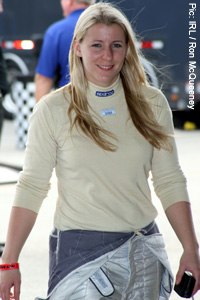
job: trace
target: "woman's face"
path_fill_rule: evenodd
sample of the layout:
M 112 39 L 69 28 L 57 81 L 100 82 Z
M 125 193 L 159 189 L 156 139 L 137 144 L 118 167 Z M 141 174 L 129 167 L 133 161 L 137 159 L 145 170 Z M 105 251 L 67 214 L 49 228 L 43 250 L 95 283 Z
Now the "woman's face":
M 77 55 L 82 58 L 83 66 L 86 78 L 91 82 L 95 84 L 103 87 L 107 87 L 113 83 L 117 79 L 118 75 L 122 68 L 127 51 L 127 45 L 125 36 L 124 32 L 120 26 L 116 24 L 111 25 L 107 26 L 103 24 L 95 24 L 88 29 L 84 38 L 81 43 L 74 41 L 74 50 Z

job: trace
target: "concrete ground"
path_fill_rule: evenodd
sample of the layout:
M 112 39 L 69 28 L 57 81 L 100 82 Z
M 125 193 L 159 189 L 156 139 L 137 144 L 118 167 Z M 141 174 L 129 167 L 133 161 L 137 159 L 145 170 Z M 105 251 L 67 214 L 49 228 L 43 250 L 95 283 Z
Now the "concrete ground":
M 56 196 L 56 181 L 54 173 L 52 179 L 52 188 L 42 207 L 35 226 L 23 249 L 20 258 L 20 267 L 22 275 L 21 300 L 34 300 L 35 296 L 45 297 L 47 288 L 48 276 L 48 237 L 53 225 L 53 216 L 55 208 Z M 180 161 L 183 170 L 188 180 L 188 188 L 191 200 L 194 221 L 199 242 L 200 242 L 200 130 L 192 131 L 175 130 Z M 16 146 L 16 137 L 13 121 L 6 121 L 4 126 L 1 146 L 0 151 L 0 163 L 12 165 L 19 167 L 23 166 L 24 156 L 24 150 L 18 150 Z M 181 246 L 167 221 L 159 201 L 152 190 L 152 197 L 159 213 L 157 220 L 161 232 L 163 233 L 169 258 L 171 262 L 173 272 L 176 274 L 179 262 L 180 256 L 182 252 Z M 0 242 L 5 241 L 8 222 L 11 207 L 15 191 L 15 184 L 0 184 Z M 0 181 L 15 181 L 18 177 L 18 172 L 10 172 L 10 170 L 0 167 Z M 174 291 L 170 299 L 175 300 L 181 299 Z M 195 300 L 200 300 L 200 292 L 195 296 Z

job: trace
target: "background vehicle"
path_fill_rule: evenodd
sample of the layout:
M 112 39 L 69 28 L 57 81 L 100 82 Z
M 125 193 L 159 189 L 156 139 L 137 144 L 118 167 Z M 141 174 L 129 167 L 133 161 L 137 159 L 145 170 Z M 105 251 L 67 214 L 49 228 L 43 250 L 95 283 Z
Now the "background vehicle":
M 62 18 L 62 13 L 59 0 L 36 0 L 32 1 L 22 0 L 13 0 L 11 1 L 4 1 L 4 13 L 0 15 L 0 37 L 2 41 L 2 46 L 4 50 L 4 53 L 8 68 L 10 81 L 14 80 L 15 76 L 20 73 L 25 74 L 34 73 L 35 68 L 37 61 L 37 56 L 41 46 L 43 34 L 49 25 Z
M 190 119 L 198 119 L 196 107 L 194 110 L 187 107 L 189 103 L 189 60 L 190 62 L 189 53 L 189 2 L 180 0 L 169 1 L 157 0 L 130 0 L 114 1 L 110 1 L 116 3 L 120 6 L 131 22 L 141 42 L 138 44 L 146 58 L 156 65 L 157 71 L 144 61 L 145 67 L 148 71 L 153 85 L 161 87 L 167 98 L 172 109 L 181 111 L 185 113 L 190 112 Z M 34 74 L 37 59 L 42 40 L 41 39 L 46 28 L 55 21 L 62 18 L 62 14 L 59 0 L 35 0 L 33 1 L 21 0 L 4 1 L 4 14 L 0 14 L 0 36 L 2 40 L 5 56 L 8 65 L 10 81 L 14 81 L 15 75 L 19 72 L 26 74 Z M 197 54 L 199 50 L 197 47 L 194 51 L 195 70 L 194 71 L 196 77 L 194 81 L 194 99 L 195 107 L 199 106 L 200 98 L 200 58 Z M 200 20 L 197 17 L 197 11 L 195 11 L 192 20 L 196 22 L 197 31 L 200 24 Z M 194 32 L 193 37 L 197 37 L 198 32 Z

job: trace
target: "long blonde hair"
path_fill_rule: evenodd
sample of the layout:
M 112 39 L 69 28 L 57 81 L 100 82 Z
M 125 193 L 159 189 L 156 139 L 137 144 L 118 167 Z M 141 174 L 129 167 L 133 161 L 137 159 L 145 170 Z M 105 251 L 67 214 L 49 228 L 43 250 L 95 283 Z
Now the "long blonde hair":
M 168 135 L 158 123 L 149 105 L 142 94 L 141 89 L 142 84 L 147 85 L 147 81 L 144 69 L 139 59 L 138 51 L 136 48 L 136 40 L 135 35 L 129 22 L 125 16 L 121 11 L 110 4 L 100 2 L 89 7 L 83 12 L 78 21 L 76 26 L 72 43 L 69 55 L 71 83 L 67 87 L 71 97 L 70 106 L 68 112 L 71 124 L 71 131 L 74 125 L 89 137 L 104 150 L 115 151 L 116 149 L 115 145 L 107 140 L 105 136 L 115 138 L 112 134 L 101 127 L 95 122 L 89 113 L 89 109 L 86 96 L 86 92 L 88 85 L 87 79 L 85 78 L 83 65 L 80 57 L 75 54 L 73 46 L 75 39 L 78 43 L 82 42 L 87 31 L 93 25 L 101 23 L 107 26 L 114 24 L 119 25 L 124 31 L 128 48 L 127 54 L 121 72 L 121 77 L 127 104 L 131 118 L 138 131 L 145 137 L 152 146 L 158 149 L 163 148 L 169 150 L 171 149 Z M 72 112 L 75 112 L 75 117 L 72 119 Z

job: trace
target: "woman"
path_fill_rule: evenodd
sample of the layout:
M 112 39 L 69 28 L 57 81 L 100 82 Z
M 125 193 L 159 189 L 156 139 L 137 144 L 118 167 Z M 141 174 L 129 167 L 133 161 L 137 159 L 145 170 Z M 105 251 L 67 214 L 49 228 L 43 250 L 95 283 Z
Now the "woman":
M 183 246 L 183 252 L 175 283 L 179 283 L 185 270 L 192 272 L 197 281 L 192 294 L 198 291 L 200 278 L 200 266 L 197 241 L 193 226 L 189 201 L 184 177 L 179 166 L 173 134 L 173 129 L 170 110 L 166 100 L 162 93 L 148 85 L 135 46 L 135 37 L 129 23 L 120 11 L 105 3 L 98 3 L 87 9 L 81 16 L 76 27 L 70 53 L 71 83 L 44 98 L 36 106 L 31 119 L 24 168 L 20 176 L 10 221 L 6 245 L 3 257 L 4 268 L 9 269 L 9 263 L 16 263 L 23 245 L 33 226 L 41 204 L 47 193 L 53 168 L 55 167 L 58 180 L 58 198 L 53 230 L 50 239 L 50 272 L 48 298 L 52 300 L 59 299 L 117 299 L 143 299 L 147 300 L 168 299 L 172 288 L 172 276 L 162 237 L 154 220 L 157 212 L 151 201 L 148 177 L 151 171 L 156 193 L 160 199 L 170 222 Z M 19 300 L 20 273 L 18 269 L 1 271 L 1 296 L 3 300 L 8 300 L 10 288 L 14 285 L 15 299 Z

